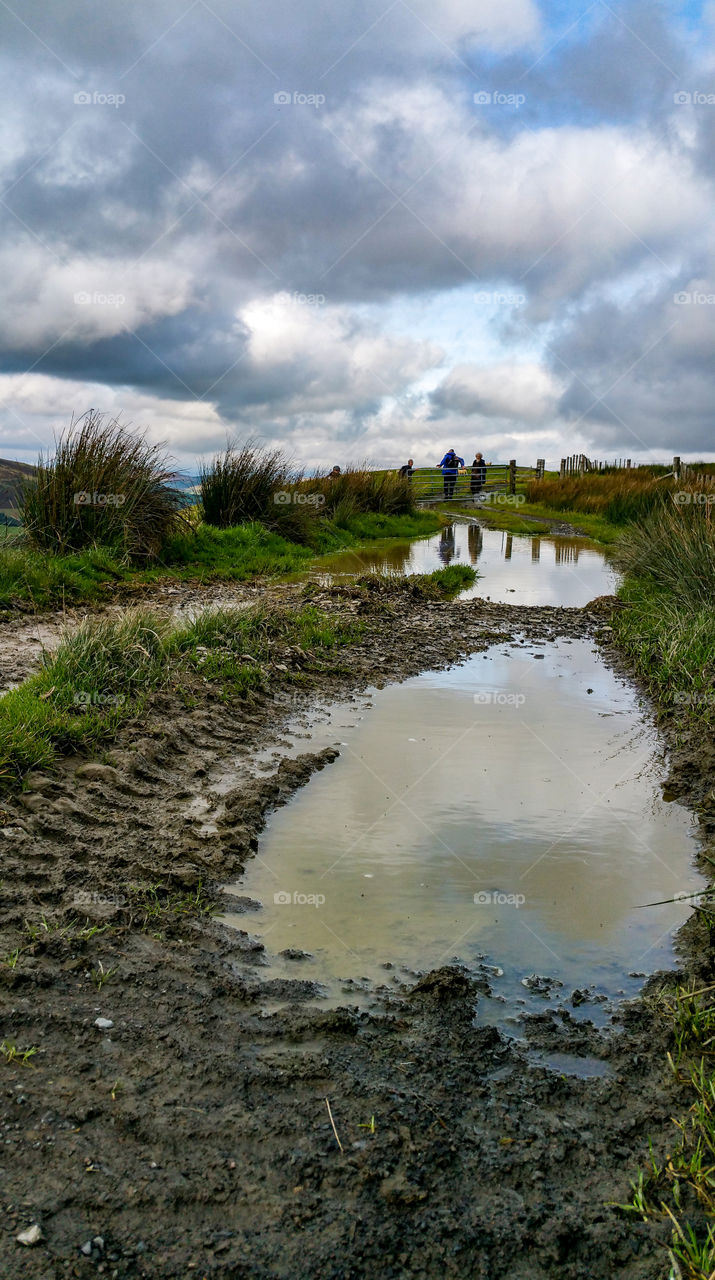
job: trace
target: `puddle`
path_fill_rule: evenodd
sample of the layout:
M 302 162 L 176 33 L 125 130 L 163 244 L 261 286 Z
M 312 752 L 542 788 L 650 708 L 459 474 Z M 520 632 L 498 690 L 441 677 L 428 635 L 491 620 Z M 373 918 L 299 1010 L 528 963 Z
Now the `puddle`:
M 341 755 L 274 814 L 235 894 L 260 900 L 263 909 L 226 919 L 263 940 L 270 963 L 260 974 L 326 983 L 333 1003 L 357 1003 L 375 983 L 399 993 L 417 974 L 458 959 L 487 981 L 493 996 L 480 1002 L 480 1018 L 497 1024 L 524 1013 L 566 1007 L 573 1017 L 605 1021 L 609 1002 L 638 994 L 645 975 L 673 964 L 673 934 L 690 913 L 686 902 L 640 907 L 702 886 L 691 864 L 695 849 L 692 818 L 683 807 L 662 797 L 663 768 L 654 729 L 639 708 L 635 692 L 606 668 L 589 641 L 498 646 L 444 672 L 430 672 L 371 694 L 369 701 L 323 709 L 321 722 L 297 732 L 292 746 L 303 751 L 339 742 Z M 278 955 L 286 949 L 310 954 L 298 960 Z
M 460 598 L 483 597 L 497 602 L 527 605 L 557 605 L 580 607 L 596 596 L 615 592 L 619 577 L 609 565 L 600 549 L 582 538 L 520 536 L 483 528 L 467 521 L 455 521 L 437 534 L 417 541 L 377 546 L 323 558 L 320 568 L 332 577 L 363 573 L 367 571 L 402 574 L 427 573 L 453 563 L 472 565 L 480 575 L 474 585 L 461 594 Z
M 606 1077 L 612 1073 L 609 1064 L 594 1057 L 581 1057 L 577 1055 L 556 1052 L 554 1053 L 539 1053 L 531 1055 L 529 1059 L 530 1065 L 543 1067 L 560 1075 L 571 1075 L 583 1078 L 593 1078 Z

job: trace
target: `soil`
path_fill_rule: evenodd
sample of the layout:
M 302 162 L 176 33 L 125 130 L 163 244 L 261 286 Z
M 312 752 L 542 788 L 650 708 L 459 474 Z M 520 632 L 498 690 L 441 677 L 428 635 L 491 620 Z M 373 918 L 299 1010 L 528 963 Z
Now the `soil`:
M 422 975 L 410 986 L 387 978 L 366 1007 L 322 1008 L 318 990 L 301 976 L 299 952 L 293 981 L 265 980 L 265 952 L 249 931 L 234 930 L 190 905 L 240 876 L 270 812 L 337 756 L 334 748 L 289 759 L 280 752 L 288 713 L 280 695 L 281 667 L 304 672 L 304 708 L 325 697 L 352 700 L 365 688 L 444 666 L 500 640 L 592 636 L 616 662 L 607 628 L 615 602 L 607 597 L 581 609 L 515 607 L 486 602 L 434 603 L 376 580 L 366 587 L 307 588 L 321 608 L 365 619 L 364 637 L 325 668 L 295 650 L 275 654 L 275 694 L 228 706 L 210 688 L 192 711 L 172 692 L 158 695 L 141 721 L 128 723 L 100 762 L 69 758 L 53 774 L 30 776 L 26 791 L 2 801 L 0 844 L 4 901 L 0 1001 L 4 1041 L 37 1051 L 27 1064 L 0 1063 L 4 1181 L 0 1273 L 3 1279 L 233 1277 L 350 1280 L 412 1276 L 502 1280 L 652 1280 L 667 1274 L 668 1223 L 644 1224 L 616 1209 L 648 1157 L 649 1137 L 658 1160 L 672 1139 L 671 1117 L 685 1106 L 666 1067 L 669 1027 L 661 997 L 683 974 L 658 974 L 606 1031 L 548 1009 L 526 1021 L 526 1037 L 534 1050 L 602 1060 L 604 1076 L 584 1078 L 536 1065 L 520 1046 L 474 1021 L 486 984 L 455 965 Z M 694 740 L 676 745 L 673 727 L 672 780 L 683 801 L 700 807 L 705 837 L 715 831 L 711 763 Z M 683 970 L 708 976 L 709 949 L 696 920 L 682 935 Z M 211 791 L 207 773 L 223 762 L 236 783 L 221 797 Z M 37 1224 L 41 1239 L 23 1246 L 16 1236 Z M 268 747 L 278 753 L 269 772 L 256 761 Z

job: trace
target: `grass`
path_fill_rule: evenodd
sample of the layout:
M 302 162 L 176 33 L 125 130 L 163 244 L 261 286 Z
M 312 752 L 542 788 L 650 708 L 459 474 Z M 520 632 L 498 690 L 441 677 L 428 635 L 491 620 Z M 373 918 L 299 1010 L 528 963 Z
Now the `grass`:
M 198 680 L 219 683 L 223 696 L 245 695 L 262 686 L 267 678 L 260 665 L 270 660 L 276 645 L 294 644 L 317 654 L 354 642 L 360 632 L 360 624 L 334 619 L 308 603 L 298 612 L 263 609 L 225 609 L 203 614 L 190 624 L 181 627 L 147 609 L 129 610 L 119 618 L 88 620 L 62 643 L 40 672 L 0 699 L 0 785 L 16 784 L 29 770 L 49 767 L 62 753 L 91 749 L 113 737 L 123 721 L 140 712 L 149 693 L 162 686 L 190 686 Z
M 715 1088 L 715 987 L 696 988 L 692 986 L 679 989 L 667 1010 L 674 1025 L 674 1047 L 667 1059 L 674 1079 L 690 1096 L 690 1106 L 684 1118 L 673 1122 L 678 1133 L 662 1165 L 653 1158 L 652 1147 L 648 1172 L 641 1171 L 633 1184 L 631 1200 L 618 1208 L 645 1221 L 667 1218 L 673 1227 L 670 1252 L 672 1275 L 693 1280 L 711 1280 L 715 1269 Z
M 255 522 L 221 530 L 203 523 L 168 536 L 160 560 L 148 568 L 138 569 L 109 549 L 97 547 L 64 556 L 35 551 L 25 546 L 0 546 L 0 610 L 10 610 L 23 603 L 37 609 L 103 601 L 118 587 L 134 590 L 161 580 L 196 581 L 245 581 L 307 571 L 316 555 L 350 548 L 381 538 L 414 538 L 437 531 L 441 526 L 440 518 L 431 513 L 419 512 L 403 516 L 364 514 L 350 519 L 343 528 L 323 521 L 315 532 L 314 548 L 297 544 Z
M 65 554 L 99 546 L 110 547 L 121 557 L 142 560 L 157 556 L 169 532 L 177 524 L 182 497 L 170 484 L 171 474 L 160 446 L 148 444 L 143 436 L 91 409 L 58 438 L 53 457 L 40 457 L 34 475 L 23 484 L 20 501 L 20 513 L 27 540 L 34 548 Z

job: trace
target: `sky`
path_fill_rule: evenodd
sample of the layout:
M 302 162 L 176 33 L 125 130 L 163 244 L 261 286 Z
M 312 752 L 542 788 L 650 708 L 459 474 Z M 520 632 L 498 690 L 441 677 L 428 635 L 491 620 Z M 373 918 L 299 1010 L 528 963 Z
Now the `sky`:
M 79 415 L 96 408 L 163 443 L 178 466 L 191 469 L 235 439 L 282 447 L 307 470 L 366 460 L 374 465 L 435 464 L 447 449 L 526 464 L 582 452 L 593 459 L 715 458 L 715 200 L 715 3 L 502 0 L 242 0 L 62 0 L 0 0 L 2 129 L 0 135 L 0 456 L 32 462 Z

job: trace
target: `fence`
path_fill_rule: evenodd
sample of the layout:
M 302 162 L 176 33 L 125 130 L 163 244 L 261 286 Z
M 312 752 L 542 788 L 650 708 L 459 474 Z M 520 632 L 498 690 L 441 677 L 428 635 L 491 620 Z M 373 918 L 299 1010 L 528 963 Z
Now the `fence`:
M 612 462 L 592 460 L 581 454 L 561 459 L 559 473 L 562 479 L 568 476 L 614 469 L 639 470 L 638 466 L 632 467 L 632 459 L 616 459 Z M 695 472 L 691 466 L 681 462 L 680 456 L 675 455 L 672 461 L 672 470 L 661 478 L 665 479 L 671 476 L 678 480 L 687 478 L 690 482 L 701 483 L 707 487 L 715 485 L 715 475 L 708 473 Z M 671 464 L 661 464 L 666 468 Z
M 416 501 L 425 503 L 446 501 L 461 502 L 473 499 L 471 487 L 471 465 L 453 475 L 444 476 L 439 467 L 413 469 L 412 488 Z M 502 464 L 486 464 L 486 479 L 480 494 L 489 499 L 492 494 L 515 495 L 518 484 L 544 475 L 545 461 L 539 458 L 535 467 L 519 465 L 514 459 Z

